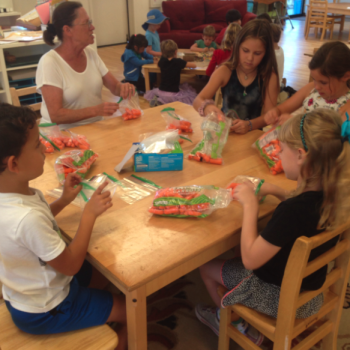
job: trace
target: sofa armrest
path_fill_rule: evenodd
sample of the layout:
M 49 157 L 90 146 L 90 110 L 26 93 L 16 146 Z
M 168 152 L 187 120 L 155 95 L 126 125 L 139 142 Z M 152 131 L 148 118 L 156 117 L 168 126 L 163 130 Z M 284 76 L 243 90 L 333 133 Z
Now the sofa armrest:
M 244 25 L 251 20 L 255 19 L 257 16 L 256 14 L 249 12 L 245 12 L 247 13 L 243 16 L 242 21 L 242 26 Z
M 158 29 L 158 33 L 169 33 L 171 30 L 170 22 L 169 20 L 165 20 L 161 25 L 162 26 Z

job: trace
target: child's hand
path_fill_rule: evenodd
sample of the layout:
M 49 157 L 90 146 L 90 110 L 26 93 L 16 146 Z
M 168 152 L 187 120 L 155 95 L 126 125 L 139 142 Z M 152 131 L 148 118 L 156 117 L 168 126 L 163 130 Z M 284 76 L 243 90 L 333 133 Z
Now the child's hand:
M 277 123 L 279 119 L 280 113 L 280 111 L 276 108 L 274 108 L 270 110 L 264 115 L 264 120 L 267 125 L 272 125 Z
M 79 184 L 82 180 L 80 176 L 76 174 L 69 173 L 64 183 L 63 192 L 61 198 L 64 202 L 67 205 L 73 201 L 81 190 L 83 188 Z
M 208 52 L 209 50 L 208 46 L 207 48 L 206 46 L 203 50 L 203 52 Z
M 153 63 L 158 63 L 159 61 L 159 57 L 153 57 Z
M 209 51 L 214 52 L 215 50 L 212 46 L 209 50 Z
M 237 119 L 233 121 L 231 126 L 230 128 L 230 132 L 234 132 L 238 134 L 246 134 L 249 130 L 249 124 L 248 122 L 244 120 Z
M 102 193 L 103 189 L 108 185 L 108 182 L 105 182 L 97 188 L 95 192 L 91 197 L 89 201 L 86 205 L 84 211 L 87 211 L 88 213 L 96 218 L 108 209 L 108 208 L 112 207 L 111 197 L 109 191 Z
M 281 115 L 278 120 L 278 125 L 282 125 L 287 120 L 292 117 L 291 116 L 291 115 L 287 113 L 285 113 Z
M 245 183 L 238 185 L 235 189 L 233 195 L 233 199 L 239 201 L 243 206 L 252 204 L 256 204 L 258 203 L 257 198 L 255 195 L 254 186 L 251 182 L 245 182 Z

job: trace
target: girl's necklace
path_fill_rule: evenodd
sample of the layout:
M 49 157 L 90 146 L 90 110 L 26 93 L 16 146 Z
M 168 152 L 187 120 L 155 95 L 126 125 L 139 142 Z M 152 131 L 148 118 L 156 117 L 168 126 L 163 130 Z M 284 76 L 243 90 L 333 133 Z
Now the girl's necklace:
M 244 80 L 248 80 L 249 75 L 256 72 L 256 69 L 253 69 L 255 70 L 249 73 L 245 73 L 240 67 L 239 69 L 244 75 Z M 248 86 L 242 86 L 244 87 L 243 96 L 243 97 L 247 96 L 246 87 Z

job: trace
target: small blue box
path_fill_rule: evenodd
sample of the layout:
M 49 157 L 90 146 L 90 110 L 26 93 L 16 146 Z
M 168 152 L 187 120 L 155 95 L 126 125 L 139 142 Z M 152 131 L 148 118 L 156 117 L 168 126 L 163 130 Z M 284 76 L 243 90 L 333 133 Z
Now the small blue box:
M 137 172 L 167 171 L 178 171 L 183 170 L 183 152 L 180 145 L 177 141 L 174 145 L 175 145 L 175 149 L 166 154 L 147 153 L 134 153 L 134 171 Z

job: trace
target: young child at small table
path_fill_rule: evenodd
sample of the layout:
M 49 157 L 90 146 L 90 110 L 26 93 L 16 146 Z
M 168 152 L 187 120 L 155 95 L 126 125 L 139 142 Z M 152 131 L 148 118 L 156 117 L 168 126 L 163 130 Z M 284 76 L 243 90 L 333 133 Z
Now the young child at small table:
M 148 44 L 146 37 L 141 34 L 131 36 L 130 40 L 126 47 L 125 51 L 120 60 L 124 63 L 124 73 L 125 81 L 134 85 L 138 91 L 138 93 L 145 92 L 145 79 L 141 71 L 143 65 L 155 62 L 153 56 L 144 51 Z
M 107 280 L 94 269 L 84 260 L 96 218 L 112 206 L 110 192 L 101 193 L 108 183 L 103 184 L 98 188 L 84 208 L 80 224 L 73 241 L 67 246 L 63 240 L 55 218 L 68 204 L 72 202 L 81 190 L 81 177 L 69 173 L 64 185 L 62 196 L 49 205 L 40 191 L 29 186 L 29 182 L 43 174 L 45 159 L 45 146 L 39 141 L 39 130 L 36 122 L 37 114 L 28 108 L 16 107 L 6 104 L 0 104 L 0 224 L 1 228 L 0 243 L 0 280 L 3 285 L 3 297 L 14 322 L 19 329 L 30 334 L 52 334 L 82 329 L 103 324 L 107 322 L 120 322 L 118 350 L 127 350 L 126 315 L 125 298 L 103 290 L 106 285 Z
M 161 80 L 160 87 L 149 91 L 143 97 L 149 101 L 150 101 L 150 105 L 154 106 L 158 104 L 164 104 L 176 101 L 182 102 L 191 105 L 196 97 L 196 92 L 188 83 L 180 84 L 181 70 L 186 67 L 191 68 L 197 68 L 194 62 L 187 62 L 181 58 L 177 58 L 177 52 L 178 48 L 176 43 L 172 40 L 169 39 L 162 42 L 161 45 L 162 56 L 159 61 L 158 64 L 161 70 Z
M 146 31 L 145 35 L 148 42 L 148 45 L 146 49 L 146 52 L 151 55 L 160 57 L 162 55 L 160 47 L 160 40 L 159 35 L 157 31 L 161 26 L 164 20 L 169 19 L 163 15 L 157 8 L 148 12 L 147 17 L 147 21 L 141 27 Z
M 290 193 L 279 187 L 265 182 L 256 196 L 250 184 L 237 185 L 233 197 L 243 205 L 243 220 L 240 245 L 242 257 L 227 260 L 215 259 L 202 266 L 200 272 L 207 289 L 217 307 L 208 307 L 198 304 L 195 310 L 199 320 L 208 326 L 217 334 L 219 330 L 219 308 L 235 304 L 241 304 L 272 317 L 277 317 L 281 286 L 287 262 L 295 241 L 301 236 L 312 237 L 330 229 L 334 229 L 348 220 L 350 188 L 350 120 L 344 125 L 339 114 L 330 110 L 318 109 L 309 113 L 296 115 L 282 125 L 278 137 L 281 143 L 280 158 L 287 178 L 296 182 L 296 189 Z M 281 200 L 267 225 L 259 235 L 257 229 L 257 222 L 259 207 L 258 196 L 272 195 Z M 301 287 L 301 291 L 316 291 L 324 285 L 327 272 L 327 265 L 304 278 Z M 296 319 L 310 317 L 319 311 L 323 303 L 323 292 L 322 292 L 296 310 Z M 247 336 L 259 346 L 264 337 L 236 314 L 234 324 L 239 331 Z M 338 236 L 312 251 L 310 259 L 315 259 L 336 245 Z M 217 293 L 217 288 L 221 284 L 229 290 L 221 300 Z
M 221 45 L 224 38 L 225 32 L 228 27 L 231 23 L 235 23 L 241 26 L 241 19 L 242 19 L 241 15 L 239 11 L 234 9 L 232 9 L 227 12 L 225 18 L 226 16 L 227 27 L 223 28 L 219 34 L 216 38 L 215 41 L 217 45 Z
M 236 37 L 240 30 L 242 29 L 240 25 L 236 23 L 230 23 L 226 29 L 224 39 L 222 42 L 222 48 L 217 49 L 215 50 L 207 68 L 206 73 L 207 76 L 211 76 L 217 66 L 224 62 L 228 60 L 232 53 L 233 48 Z
M 215 34 L 215 29 L 213 26 L 209 25 L 204 28 L 203 33 L 203 39 L 198 40 L 190 47 L 191 51 L 200 52 L 204 52 L 213 51 L 218 48 L 217 47 L 216 43 L 214 42 Z

